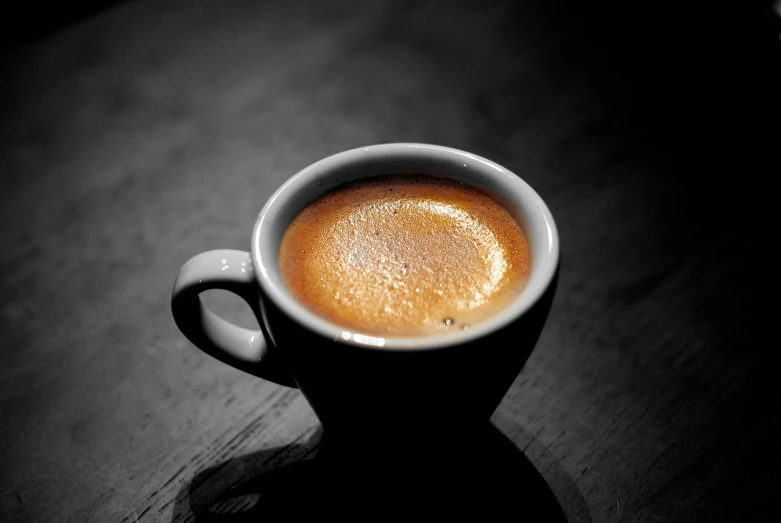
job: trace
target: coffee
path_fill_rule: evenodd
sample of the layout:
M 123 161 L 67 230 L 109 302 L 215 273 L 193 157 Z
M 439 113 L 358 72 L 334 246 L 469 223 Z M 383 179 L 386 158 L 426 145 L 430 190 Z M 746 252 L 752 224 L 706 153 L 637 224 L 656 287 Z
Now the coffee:
M 280 244 L 279 263 L 282 279 L 294 298 L 320 316 L 346 328 L 378 336 L 421 336 L 466 329 L 494 315 L 516 298 L 526 283 L 530 269 L 530 249 L 522 228 L 506 209 L 486 194 L 454 181 L 419 175 L 391 175 L 363 180 L 338 187 L 310 203 L 289 225 Z

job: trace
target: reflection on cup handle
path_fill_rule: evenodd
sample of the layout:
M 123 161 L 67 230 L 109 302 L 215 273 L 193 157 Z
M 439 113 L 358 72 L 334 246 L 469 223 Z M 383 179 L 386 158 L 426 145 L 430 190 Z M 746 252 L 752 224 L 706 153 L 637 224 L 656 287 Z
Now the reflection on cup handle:
M 218 289 L 230 291 L 244 299 L 250 306 L 259 322 L 261 318 L 258 292 L 250 256 L 248 252 L 233 250 L 213 250 L 196 255 L 184 264 L 180 270 L 173 288 L 171 306 L 175 322 L 183 334 L 194 344 L 206 353 L 227 364 L 261 378 L 291 387 L 297 387 L 285 365 L 270 351 L 262 332 L 243 328 L 224 320 L 203 304 L 199 296 L 205 290 Z

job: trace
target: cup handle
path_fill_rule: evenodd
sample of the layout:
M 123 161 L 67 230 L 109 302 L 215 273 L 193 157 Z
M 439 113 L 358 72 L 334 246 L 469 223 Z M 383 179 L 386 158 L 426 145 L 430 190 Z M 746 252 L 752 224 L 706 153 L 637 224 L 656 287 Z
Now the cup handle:
M 284 363 L 266 341 L 262 332 L 243 328 L 224 320 L 203 304 L 199 296 L 202 292 L 212 289 L 220 289 L 232 292 L 245 300 L 252 309 L 258 321 L 262 325 L 259 296 L 250 254 L 244 251 L 230 250 L 213 250 L 196 255 L 185 263 L 180 270 L 173 288 L 171 306 L 174 319 L 181 332 L 197 347 L 220 361 L 251 374 L 276 383 L 295 388 L 296 384 Z

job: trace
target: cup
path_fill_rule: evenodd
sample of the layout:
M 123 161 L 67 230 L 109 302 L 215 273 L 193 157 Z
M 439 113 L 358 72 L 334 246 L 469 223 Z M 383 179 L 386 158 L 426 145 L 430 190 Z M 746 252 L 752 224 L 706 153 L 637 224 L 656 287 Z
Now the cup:
M 532 352 L 550 310 L 558 275 L 559 241 L 556 226 L 548 208 L 538 194 L 518 176 L 491 161 L 460 150 L 426 144 L 383 144 L 346 151 L 318 161 L 289 179 L 269 199 L 260 212 L 251 236 L 250 251 L 216 250 L 196 255 L 182 266 L 173 288 L 172 305 L 173 316 L 182 333 L 201 350 L 228 364 L 258 377 L 301 390 L 322 424 L 325 436 L 337 435 L 340 441 L 360 442 L 387 436 L 398 442 L 487 421 Z M 521 223 L 531 247 L 531 270 L 527 285 L 517 298 L 499 313 L 465 331 L 418 337 L 382 337 L 344 328 L 314 314 L 291 296 L 280 277 L 278 257 L 281 238 L 294 217 L 318 196 L 346 182 L 395 173 L 415 173 L 451 179 L 479 189 L 501 203 Z M 225 289 L 242 297 L 256 314 L 261 331 L 247 330 L 222 319 L 203 305 L 198 294 L 209 289 Z

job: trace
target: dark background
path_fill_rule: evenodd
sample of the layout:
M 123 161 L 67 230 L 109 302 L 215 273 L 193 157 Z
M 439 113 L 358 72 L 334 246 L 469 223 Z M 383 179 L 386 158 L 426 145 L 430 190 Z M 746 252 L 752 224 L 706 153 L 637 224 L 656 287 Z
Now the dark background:
M 308 440 L 317 424 L 302 397 L 221 366 L 186 343 L 171 321 L 167 301 L 176 270 L 190 255 L 216 247 L 246 248 L 255 213 L 281 181 L 320 157 L 369 143 L 417 140 L 460 148 L 488 157 L 521 175 L 545 198 L 558 222 L 562 244 L 561 283 L 546 332 L 492 420 L 534 465 L 571 521 L 770 521 L 779 487 L 777 379 L 769 333 L 773 322 L 775 196 L 771 183 L 779 174 L 780 23 L 769 2 L 486 2 L 259 2 L 79 2 L 53 8 L 29 4 L 14 16 L 4 16 L 0 137 L 0 417 L 2 520 L 188 520 L 192 511 L 174 502 L 207 469 L 202 499 L 254 473 L 234 467 L 209 468 L 259 448 Z M 251 322 L 238 301 L 214 295 L 213 307 Z M 226 445 L 237 434 L 244 434 L 240 445 Z

